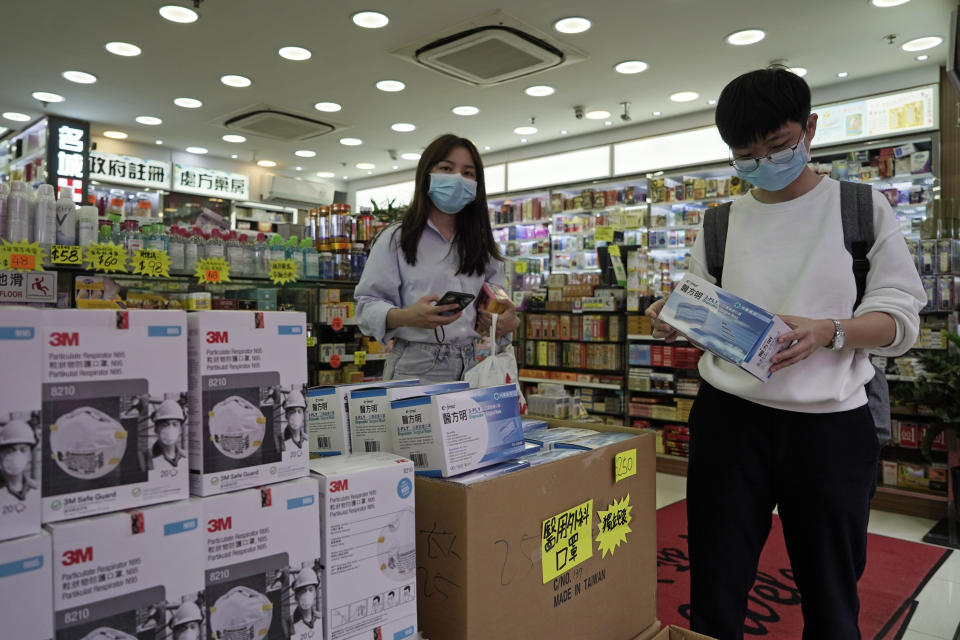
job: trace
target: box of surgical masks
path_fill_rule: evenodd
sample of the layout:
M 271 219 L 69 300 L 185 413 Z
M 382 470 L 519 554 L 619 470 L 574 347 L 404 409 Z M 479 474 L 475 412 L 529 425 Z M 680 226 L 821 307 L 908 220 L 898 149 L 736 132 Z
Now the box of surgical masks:
M 38 533 L 0 543 L 0 619 L 2 623 L 2 637 L 20 640 L 50 640 L 54 637 L 53 623 L 51 541 L 48 532 L 42 530 Z
M 515 385 L 501 385 L 428 396 L 421 396 L 391 401 L 391 429 L 395 432 L 397 453 L 414 461 L 418 474 L 449 477 L 512 459 L 524 451 L 524 438 L 520 418 L 517 389 Z
M 207 619 L 211 638 L 220 639 L 241 638 L 255 640 L 322 639 L 324 627 L 321 605 L 323 566 L 320 556 L 319 512 L 316 479 L 306 477 L 280 483 L 204 498 L 202 504 L 205 533 L 204 560 Z
M 206 311 L 189 314 L 190 396 L 190 489 L 193 494 L 206 496 L 305 476 L 308 472 L 309 451 L 306 418 L 306 364 L 305 313 L 297 312 Z
M 520 459 L 503 462 L 495 465 L 449 478 L 450 482 L 466 485 L 472 485 L 504 475 L 531 467 L 527 461 Z
M 425 385 L 412 385 L 350 389 L 348 404 L 351 444 L 351 450 L 358 453 L 383 451 L 392 452 L 396 448 L 394 435 L 387 428 L 390 401 L 423 395 L 430 395 L 468 389 L 470 385 L 466 382 L 460 381 Z
M 319 481 L 321 542 L 324 573 L 322 584 L 325 640 L 383 639 L 412 640 L 417 637 L 417 579 L 414 474 L 413 462 L 388 453 L 382 452 L 316 459 L 311 462 L 312 475 Z
M 0 309 L 0 351 L 5 362 L 10 363 L 0 389 L 0 540 L 36 533 L 40 530 L 41 514 L 42 451 L 40 444 L 42 435 L 41 405 L 43 347 L 41 325 L 42 312 L 38 309 L 7 307 Z
M 698 346 L 738 366 L 761 381 L 769 379 L 772 356 L 790 345 L 776 342 L 780 335 L 793 331 L 781 318 L 688 272 L 673 291 L 660 312 L 659 319 L 681 333 Z
M 399 386 L 407 386 L 419 384 L 417 379 L 373 382 L 328 386 L 313 387 L 308 390 L 308 425 L 310 450 L 313 454 L 323 456 L 333 456 L 351 452 L 350 417 L 349 399 L 352 391 L 376 387 L 389 388 Z M 364 451 L 364 447 L 360 446 L 358 453 Z
M 569 427 L 560 427 L 552 429 L 545 429 L 528 432 L 525 437 L 528 442 L 541 445 L 542 449 L 546 451 L 552 450 L 558 442 L 567 442 L 590 436 L 599 434 L 594 430 Z
M 52 522 L 187 498 L 188 494 L 187 432 L 187 347 L 186 314 L 181 311 L 134 310 L 68 310 L 52 309 L 43 311 L 42 466 L 43 522 Z
M 554 447 L 555 450 L 568 449 L 573 449 L 583 451 L 587 451 L 596 449 L 605 446 L 618 443 L 631 438 L 636 437 L 636 435 L 617 432 L 606 432 L 569 440 L 555 442 Z
M 56 640 L 127 640 L 133 638 L 207 638 L 203 571 L 204 539 L 201 503 L 196 500 L 185 500 L 163 505 L 47 525 L 52 535 L 54 622 Z
M 532 453 L 525 454 L 517 459 L 521 461 L 526 462 L 530 467 L 538 466 L 580 454 L 583 451 L 579 449 L 569 449 L 555 448 L 550 450 L 542 450 Z

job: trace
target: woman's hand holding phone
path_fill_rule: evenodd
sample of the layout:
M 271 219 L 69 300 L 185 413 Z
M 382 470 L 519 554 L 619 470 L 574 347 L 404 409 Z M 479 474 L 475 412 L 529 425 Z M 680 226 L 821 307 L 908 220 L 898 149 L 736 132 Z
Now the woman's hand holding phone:
M 439 326 L 451 324 L 460 318 L 462 311 L 459 304 L 435 305 L 441 299 L 433 294 L 423 297 L 414 304 L 402 309 L 393 309 L 388 314 L 388 324 L 392 328 L 402 326 L 406 326 L 425 329 L 433 329 Z

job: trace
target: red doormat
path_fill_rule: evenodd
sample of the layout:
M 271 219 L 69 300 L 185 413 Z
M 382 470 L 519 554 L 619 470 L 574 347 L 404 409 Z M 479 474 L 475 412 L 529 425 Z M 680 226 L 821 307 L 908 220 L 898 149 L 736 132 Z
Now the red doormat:
M 865 572 L 859 583 L 861 604 L 860 625 L 863 639 L 890 640 L 899 638 L 908 625 L 917 605 L 916 598 L 925 585 L 952 552 L 941 548 L 870 534 L 868 538 L 868 560 Z M 759 636 L 771 639 L 794 640 L 802 634 L 802 616 L 799 593 L 793 580 L 779 518 L 774 516 L 769 537 L 760 559 L 757 579 L 749 597 L 748 613 L 745 622 L 745 637 Z M 664 625 L 674 624 L 689 628 L 689 564 L 686 539 L 687 525 L 685 500 L 657 511 L 658 550 L 658 616 Z

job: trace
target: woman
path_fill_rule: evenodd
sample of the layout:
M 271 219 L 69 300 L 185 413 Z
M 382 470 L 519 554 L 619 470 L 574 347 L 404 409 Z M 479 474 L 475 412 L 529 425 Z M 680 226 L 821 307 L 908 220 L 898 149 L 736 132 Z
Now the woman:
M 474 340 L 489 333 L 492 316 L 471 304 L 462 309 L 456 304 L 435 305 L 448 290 L 478 296 L 485 281 L 504 287 L 503 259 L 493 237 L 486 203 L 483 168 L 479 153 L 471 141 L 448 133 L 434 140 L 422 154 L 417 168 L 414 198 L 401 223 L 387 228 L 374 243 L 360 281 L 355 290 L 358 322 L 363 333 L 384 343 L 393 337 L 395 346 L 385 362 L 384 380 L 417 378 L 426 383 L 458 380 L 476 364 Z M 513 304 L 498 318 L 497 337 L 501 343 L 520 325 Z

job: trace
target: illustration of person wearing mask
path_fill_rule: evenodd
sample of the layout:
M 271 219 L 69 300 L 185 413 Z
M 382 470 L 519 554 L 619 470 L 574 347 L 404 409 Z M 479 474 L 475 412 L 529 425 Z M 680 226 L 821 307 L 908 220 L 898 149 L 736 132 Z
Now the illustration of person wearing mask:
M 152 448 L 153 461 L 155 466 L 176 468 L 185 457 L 181 444 L 182 429 L 185 418 L 182 407 L 176 400 L 167 399 L 160 404 L 153 416 L 154 429 L 158 437 Z
M 27 475 L 27 471 L 32 455 L 33 448 L 37 443 L 34 431 L 25 421 L 13 419 L 9 421 L 0 431 L 0 480 L 5 491 L 4 496 L 10 495 L 20 502 L 25 501 L 28 491 L 39 489 L 37 483 Z M 6 502 L 9 498 L 3 497 L 0 501 Z
M 287 395 L 284 407 L 286 417 L 287 425 L 284 431 L 284 443 L 286 449 L 287 443 L 301 450 L 308 439 L 304 429 L 305 423 L 305 413 L 306 405 L 303 393 L 297 390 L 293 390 Z
M 173 640 L 202 640 L 201 627 L 203 619 L 201 611 L 198 605 L 192 601 L 186 601 L 179 606 L 170 622 Z
M 302 634 L 312 630 L 321 624 L 315 613 L 315 606 L 319 581 L 315 571 L 308 567 L 304 567 L 297 575 L 294 585 L 294 590 L 297 607 L 293 614 L 294 628 L 293 638 L 298 638 Z
M 372 613 L 379 613 L 382 609 L 382 601 L 380 595 L 375 595 L 372 600 Z

